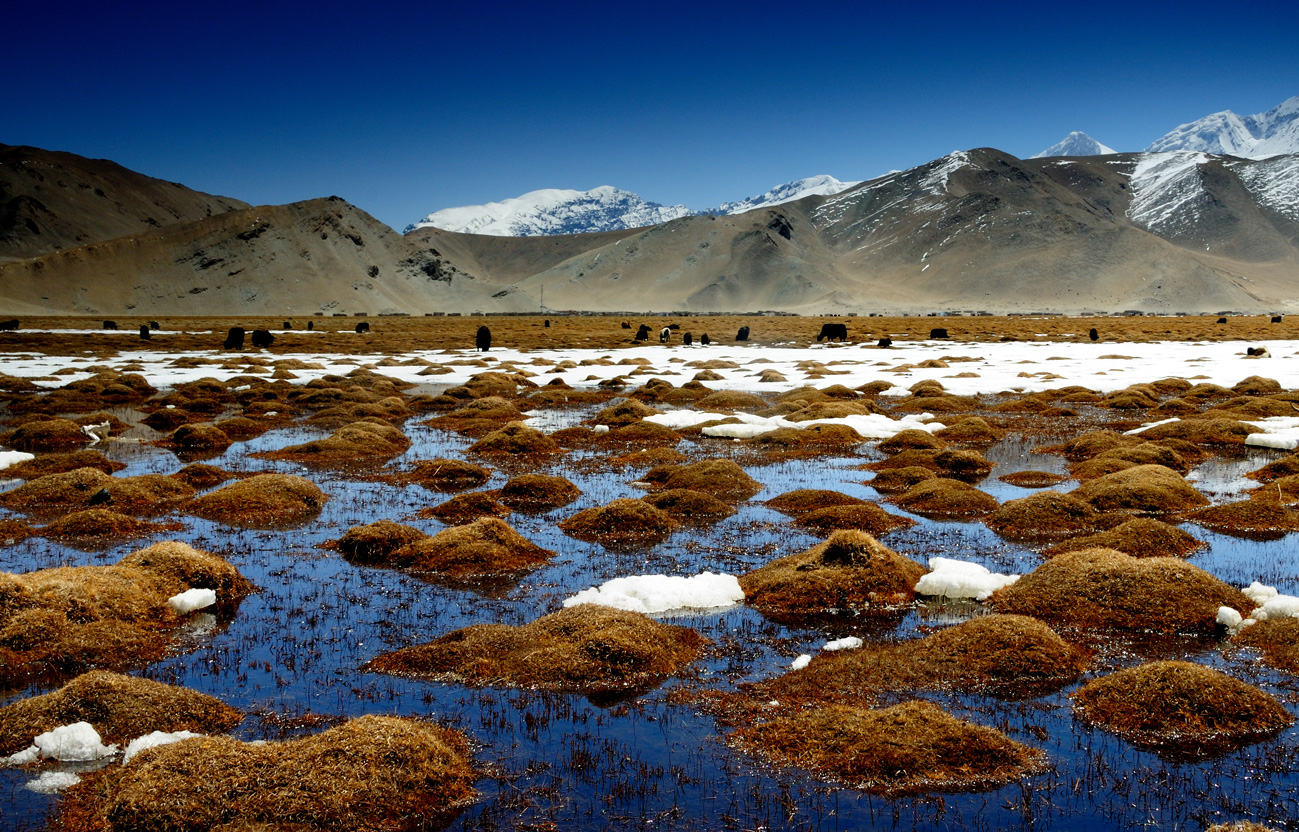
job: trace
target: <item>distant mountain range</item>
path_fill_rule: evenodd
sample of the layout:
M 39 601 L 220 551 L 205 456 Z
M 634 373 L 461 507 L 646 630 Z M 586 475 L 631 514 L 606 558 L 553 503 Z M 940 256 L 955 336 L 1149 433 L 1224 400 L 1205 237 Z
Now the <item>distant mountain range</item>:
M 1188 150 L 1253 159 L 1261 159 L 1278 155 L 1299 153 L 1299 96 L 1289 99 L 1267 112 L 1242 117 L 1229 110 L 1215 113 L 1188 124 L 1184 124 L 1149 145 L 1145 150 L 1152 152 Z
M 1075 130 L 1060 142 L 1030 157 L 1032 158 L 1109 155 L 1119 152 L 1104 145 L 1085 133 Z
M 407 233 L 420 228 L 435 227 L 451 231 L 499 236 L 533 236 L 587 233 L 648 226 L 691 215 L 727 215 L 780 204 L 812 195 L 831 195 L 860 183 L 842 182 L 830 176 L 821 175 L 781 184 L 762 194 L 699 211 L 680 205 L 666 206 L 645 200 L 636 194 L 609 186 L 602 186 L 587 191 L 548 189 L 533 191 L 518 197 L 488 204 L 442 209 L 405 228 Z

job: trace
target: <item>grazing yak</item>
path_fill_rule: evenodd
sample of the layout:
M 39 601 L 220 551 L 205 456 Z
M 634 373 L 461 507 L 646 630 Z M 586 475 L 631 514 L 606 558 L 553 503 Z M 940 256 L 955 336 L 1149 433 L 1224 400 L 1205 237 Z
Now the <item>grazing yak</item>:
M 641 324 L 638 329 L 636 334 L 634 340 L 638 342 L 643 341 L 648 341 L 650 333 L 649 327 L 647 325 Z
M 1277 324 L 1282 322 L 1282 316 L 1278 315 L 1271 317 L 1271 324 Z
M 735 340 L 737 342 L 747 342 L 750 334 L 750 328 L 747 326 L 740 327 L 737 333 Z
M 359 322 L 355 327 L 355 333 L 360 334 L 365 333 L 370 331 L 370 325 L 366 322 Z
M 313 331 L 314 329 L 314 322 L 312 321 L 308 321 L 307 326 L 307 330 L 309 331 Z
M 240 350 L 244 348 L 245 330 L 241 327 L 236 326 L 229 329 L 228 334 L 222 347 L 229 350 L 236 349 Z
M 260 349 L 268 348 L 274 343 L 274 335 L 267 330 L 260 329 L 251 331 L 251 342 L 253 347 Z
M 0 331 L 16 331 L 19 327 L 19 319 L 11 319 L 0 322 Z
M 1216 322 L 1218 324 L 1226 324 L 1227 322 L 1227 318 L 1225 317 L 1219 317 Z
M 103 330 L 117 330 L 118 326 L 116 322 L 111 320 L 104 320 L 102 324 Z
M 846 324 L 840 323 L 825 323 L 822 327 L 816 339 L 819 344 L 824 339 L 832 340 L 846 341 L 848 334 Z
M 621 328 L 624 329 L 631 329 L 632 327 L 630 323 L 626 321 L 622 321 L 621 324 Z
M 151 330 L 159 330 L 160 326 L 159 322 L 155 321 L 150 321 L 149 326 Z
M 1249 347 L 1246 352 L 1247 356 L 1254 357 L 1270 357 L 1270 353 L 1266 347 Z
M 491 344 L 491 334 L 490 330 L 487 326 L 483 325 L 478 328 L 476 335 L 476 350 L 485 352 L 490 350 Z
M 659 333 L 660 343 L 669 343 L 672 331 L 671 327 L 663 327 Z
M 151 340 L 151 332 L 149 327 L 146 323 L 139 326 L 139 336 L 141 340 Z
M 1097 328 L 1090 328 L 1088 335 L 1089 339 L 1094 342 L 1099 339 L 1099 334 Z
M 891 338 L 886 336 L 879 339 L 877 345 L 878 347 L 883 348 L 887 348 L 892 347 L 893 343 Z
M 284 321 L 282 325 L 282 330 L 288 331 L 292 329 L 292 325 L 290 321 Z
M 710 338 L 706 332 L 700 336 L 699 342 L 701 345 L 706 346 L 710 344 Z
M 931 339 L 948 339 L 949 337 L 948 331 L 944 328 L 932 328 L 929 337 Z
M 683 345 L 692 345 L 693 341 L 692 333 L 686 332 L 683 337 Z
M 550 319 L 545 319 L 544 322 L 544 327 L 548 329 L 551 325 Z

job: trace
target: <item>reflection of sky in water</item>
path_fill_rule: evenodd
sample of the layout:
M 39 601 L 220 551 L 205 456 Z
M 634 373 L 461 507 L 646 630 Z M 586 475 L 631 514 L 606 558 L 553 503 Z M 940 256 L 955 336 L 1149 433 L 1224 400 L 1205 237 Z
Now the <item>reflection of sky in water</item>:
M 205 691 L 254 714 L 235 733 L 246 739 L 294 735 L 276 717 L 378 713 L 433 717 L 462 728 L 482 746 L 478 757 L 502 773 L 478 782 L 483 797 L 452 828 L 553 823 L 559 828 L 841 828 L 1093 830 L 1200 828 L 1202 819 L 1256 817 L 1277 825 L 1293 821 L 1299 800 L 1299 730 L 1198 765 L 1166 762 L 1072 719 L 1067 690 L 1022 702 L 935 692 L 921 694 L 958 714 L 1048 751 L 1055 770 L 991 793 L 891 800 L 833 788 L 801 774 L 774 769 L 727 749 L 714 718 L 665 702 L 665 692 L 679 685 L 726 688 L 779 674 L 797 656 L 847 634 L 875 641 L 912 637 L 985 611 L 977 604 L 930 601 L 891 619 L 850 618 L 808 627 L 774 624 L 746 607 L 672 617 L 709 637 L 715 648 L 682 677 L 630 702 L 599 708 L 583 697 L 427 683 L 359 672 L 360 664 L 382 651 L 427 641 L 466 624 L 489 621 L 517 624 L 558 608 L 565 596 L 621 575 L 659 573 L 689 575 L 706 570 L 736 574 L 818 542 L 759 501 L 796 488 L 828 488 L 879 500 L 860 465 L 879 456 L 870 444 L 848 457 L 748 465 L 765 490 L 715 527 L 685 527 L 649 550 L 614 551 L 566 537 L 554 524 L 579 510 L 643 493 L 629 485 L 642 470 L 611 471 L 588 453 L 571 453 L 533 467 L 516 461 L 487 461 L 496 471 L 487 489 L 528 470 L 565 475 L 584 491 L 576 503 L 551 512 L 508 516 L 514 528 L 558 556 L 510 588 L 487 594 L 441 586 L 397 571 L 354 566 L 316 545 L 339 537 L 351 526 L 389 517 L 433 533 L 442 525 L 414 514 L 451 496 L 321 473 L 314 476 L 331 498 L 316 522 L 292 531 L 242 531 L 187 516 L 179 538 L 226 556 L 264 590 L 247 598 L 230 625 L 192 638 L 185 651 L 142 671 L 148 677 Z M 1004 541 L 980 523 L 936 522 L 917 517 L 918 525 L 886 536 L 883 542 L 923 563 L 932 555 L 979 562 L 998 572 L 1027 573 L 1041 561 L 1031 548 Z M 1294 698 L 1295 681 L 1259 666 L 1254 655 L 1210 640 L 1132 638 L 1096 644 L 1097 674 L 1151 657 L 1188 657 Z M 1189 560 L 1237 587 L 1258 580 L 1299 595 L 1299 550 L 1289 538 L 1267 544 L 1218 535 L 1188 524 L 1184 529 L 1211 544 Z M 1017 470 L 1068 472 L 1062 457 L 1031 452 L 1041 442 L 1012 436 L 985 451 L 998 467 L 980 486 L 1003 502 L 1032 493 L 995 478 Z M 0 550 L 0 569 L 22 571 L 62 564 L 110 563 L 149 541 L 97 553 L 75 550 L 37 538 Z M 304 472 L 300 465 L 252 459 L 248 454 L 328 434 L 296 425 L 238 444 L 207 462 L 230 470 Z M 39 829 L 55 799 L 20 789 L 35 773 L 0 770 L 0 814 L 7 828 Z M 1253 451 L 1198 466 L 1191 478 L 1215 502 L 1241 498 L 1243 474 L 1281 453 Z M 142 427 L 101 449 L 129 466 L 121 475 L 174 472 L 181 465 L 172 454 L 144 443 L 159 434 Z M 388 466 L 398 470 L 413 460 L 462 455 L 471 440 L 423 426 L 418 416 L 404 426 L 415 446 Z M 534 410 L 547 431 L 569 426 L 595 410 Z M 1173 374 L 1167 367 L 1131 361 L 1122 383 Z M 727 456 L 743 446 L 711 441 L 686 450 Z M 1105 351 L 1133 354 L 1148 345 L 1105 345 Z M 977 348 L 953 343 L 932 349 L 960 354 Z M 813 355 L 820 360 L 861 353 L 846 349 Z M 113 413 L 132 422 L 141 415 L 121 407 Z M 1231 345 L 1192 345 L 1229 354 Z M 829 376 L 818 385 L 853 381 Z M 582 375 L 608 367 L 580 367 Z

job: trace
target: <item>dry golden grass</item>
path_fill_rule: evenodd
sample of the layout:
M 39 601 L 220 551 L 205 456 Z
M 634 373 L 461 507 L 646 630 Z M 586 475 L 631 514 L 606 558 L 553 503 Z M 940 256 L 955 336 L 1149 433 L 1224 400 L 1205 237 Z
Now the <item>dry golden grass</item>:
M 1161 465 L 1139 465 L 1084 482 L 1072 493 L 1076 498 L 1088 503 L 1099 511 L 1158 514 L 1187 511 L 1209 505 L 1209 501 L 1176 472 Z
M 312 737 L 258 745 L 224 737 L 197 738 L 144 751 L 127 766 L 112 768 L 65 793 L 62 815 L 81 818 L 83 832 L 140 832 L 144 830 L 195 830 L 288 828 L 343 829 L 373 832 L 422 829 L 445 820 L 473 797 L 470 751 L 462 734 L 433 724 L 391 717 L 363 716 Z
M 424 537 L 403 547 L 392 554 L 391 561 L 418 571 L 461 581 L 515 575 L 547 562 L 555 553 L 537 546 L 516 531 L 507 522 L 495 517 L 482 517 L 467 524 L 448 528 L 430 537 Z
M 991 473 L 993 464 L 976 451 L 941 449 L 910 449 L 901 451 L 890 458 L 865 465 L 866 469 L 879 472 L 891 469 L 910 467 L 922 467 L 937 473 L 939 476 L 971 483 L 977 482 Z
M 729 738 L 742 749 L 783 764 L 801 767 L 861 790 L 892 795 L 933 791 L 990 790 L 1045 768 L 1045 754 L 1014 741 L 995 730 L 956 719 L 935 705 L 915 700 L 881 710 L 833 706 L 797 714 L 733 732 Z
M 604 506 L 588 508 L 573 515 L 558 524 L 565 534 L 578 539 L 596 542 L 611 546 L 626 546 L 649 545 L 666 539 L 679 525 L 670 515 L 642 500 L 627 498 L 618 498 Z
M 1288 618 L 1262 621 L 1241 630 L 1233 639 L 1237 643 L 1260 650 L 1266 663 L 1274 667 L 1293 673 L 1299 673 L 1299 618 Z
M 1205 832 L 1280 832 L 1280 830 L 1250 821 L 1237 821 L 1229 823 L 1214 824 L 1206 828 Z
M 165 530 L 176 530 L 181 528 L 175 524 L 158 524 L 136 519 L 108 509 L 92 508 L 63 515 L 41 529 L 38 534 L 49 539 L 71 544 L 83 548 L 100 548 L 110 546 L 122 541 L 142 537 Z
M 1288 476 L 1299 474 L 1299 453 L 1295 453 L 1273 461 L 1244 475 L 1265 484 Z M 10 470 L 16 470 L 17 466 Z
M 1048 488 L 1069 479 L 1063 475 L 1041 471 L 1018 471 L 998 476 L 997 480 L 1023 488 Z
M 646 405 L 635 399 L 629 399 L 618 404 L 607 407 L 598 412 L 591 420 L 592 424 L 605 425 L 611 427 L 618 427 L 632 424 L 640 421 L 647 416 L 663 413 L 662 411 Z
M 388 520 L 380 520 L 373 523 L 350 528 L 341 538 L 328 544 L 351 562 L 370 565 L 403 566 L 407 564 L 393 559 L 394 555 L 405 547 L 429 536 L 417 529 Z
M 468 452 L 482 455 L 536 457 L 564 452 L 555 440 L 547 435 L 520 422 L 512 422 L 488 434 L 471 446 Z
M 1185 557 L 1207 544 L 1177 527 L 1151 518 L 1132 518 L 1111 529 L 1093 534 L 1071 538 L 1046 549 L 1042 553 L 1044 557 L 1052 557 L 1067 552 L 1095 548 L 1109 548 L 1138 558 L 1159 557 Z
M 726 459 L 709 459 L 693 463 L 676 465 L 672 464 L 657 466 L 646 473 L 641 479 L 655 490 L 684 489 L 699 491 L 729 502 L 739 502 L 749 498 L 761 490 L 762 486 L 733 461 Z
M 231 437 L 221 429 L 211 424 L 187 424 L 179 427 L 168 437 L 156 444 L 178 451 L 208 451 L 217 452 L 227 449 L 232 443 Z
M 764 502 L 769 507 L 790 515 L 798 515 L 811 511 L 835 506 L 860 505 L 867 501 L 837 491 L 818 489 L 799 489 L 782 493 Z
M 997 508 L 984 519 L 985 524 L 1002 537 L 1019 542 L 1042 542 L 1095 531 L 1098 527 L 1097 511 L 1087 503 L 1069 494 L 1052 491 L 1042 491 L 1026 497 L 1008 501 Z
M 1075 712 L 1083 719 L 1119 735 L 1137 745 L 1180 754 L 1190 752 L 1194 757 L 1223 751 L 1271 735 L 1291 725 L 1295 719 L 1272 696 L 1248 684 L 1201 665 L 1180 661 L 1155 661 L 1090 681 L 1073 694 Z
M 11 466 L 5 471 L 6 476 L 29 480 L 50 474 L 64 473 L 82 468 L 92 468 L 109 475 L 126 467 L 123 463 L 108 460 L 98 451 L 85 449 L 78 451 L 61 453 L 43 454 L 34 459 Z
M 874 503 L 864 502 L 860 504 L 835 506 L 806 512 L 798 515 L 793 523 L 797 526 L 820 536 L 829 535 L 838 530 L 856 530 L 877 536 L 915 525 L 915 520 L 887 512 Z
M 1258 432 L 1255 428 L 1234 419 L 1212 418 L 1189 418 L 1179 421 L 1157 426 L 1144 431 L 1139 435 L 1142 440 L 1152 441 L 1171 438 L 1183 440 L 1199 446 L 1242 446 L 1245 439 L 1250 433 Z
M 665 513 L 675 521 L 685 524 L 700 524 L 716 522 L 737 513 L 733 507 L 710 495 L 688 489 L 671 489 L 644 496 L 641 500 Z
M 918 429 L 906 429 L 879 443 L 878 450 L 883 453 L 891 455 L 910 449 L 943 449 L 948 446 L 948 442 L 930 432 Z
M 123 744 L 153 731 L 190 731 L 203 734 L 224 733 L 240 723 L 244 714 L 213 697 L 186 689 L 104 671 L 92 671 L 77 677 L 55 692 L 20 700 L 0 709 L 0 755 L 15 753 L 31 745 L 34 737 L 59 726 L 85 720 L 94 726 L 103 742 Z
M 1057 555 L 1014 583 L 993 593 L 989 603 L 1000 612 L 1030 615 L 1052 624 L 1107 630 L 1128 630 L 1164 633 L 1212 634 L 1215 630 L 1218 607 L 1229 606 L 1246 614 L 1256 606 L 1240 591 L 1180 559 L 1171 557 L 1137 558 L 1110 549 L 1090 549 Z
M 402 453 L 410 447 L 411 442 L 400 430 L 386 423 L 375 421 L 361 421 L 339 428 L 329 437 L 283 448 L 254 454 L 258 458 L 295 461 L 311 465 L 338 467 L 371 466 Z
M 80 425 L 70 420 L 60 418 L 25 423 L 4 437 L 4 443 L 20 450 L 29 451 L 38 451 L 61 450 L 89 445 L 90 439 L 81 429 Z
M 839 454 L 862 443 L 864 439 L 850 426 L 837 424 L 816 424 L 801 428 L 778 428 L 744 440 L 746 444 L 753 446 L 764 453 L 779 458 L 798 457 L 834 453 Z
M 927 480 L 937 479 L 939 475 L 929 469 L 919 466 L 909 466 L 900 468 L 891 468 L 878 472 L 875 477 L 865 483 L 883 494 L 896 494 L 905 492 L 918 483 Z
M 82 468 L 67 472 L 40 477 L 0 496 L 0 506 L 38 516 L 50 516 L 72 510 L 89 507 L 90 500 L 103 491 L 107 497 L 106 505 L 119 512 L 131 514 L 155 514 L 174 508 L 194 494 L 194 490 L 181 481 L 161 475 L 151 474 L 122 478 L 113 477 L 93 468 Z
M 999 505 L 995 498 L 967 483 L 953 479 L 940 477 L 918 482 L 901 495 L 892 498 L 892 502 L 906 510 L 926 517 L 945 518 L 968 518 L 981 517 L 995 510 Z
M 950 423 L 934 432 L 934 436 L 948 442 L 971 445 L 992 444 L 1005 437 L 1005 432 L 992 426 L 983 418 L 976 416 L 966 416 Z
M 479 686 L 498 685 L 588 693 L 603 693 L 649 689 L 696 658 L 706 641 L 690 628 L 660 623 L 646 616 L 602 606 L 585 604 L 569 607 L 515 628 L 502 624 L 479 624 L 457 630 L 425 645 L 411 647 L 381 655 L 365 665 L 368 670 Z
M 316 517 L 328 498 L 313 482 L 300 476 L 281 474 L 259 474 L 232 483 L 191 500 L 182 508 L 188 513 L 228 525 L 252 528 L 281 528 L 301 525 Z
M 488 492 L 470 492 L 457 495 L 436 506 L 421 510 L 420 516 L 435 518 L 448 525 L 464 525 L 482 517 L 503 517 L 511 513 L 511 509 L 493 499 Z
M 21 521 L 10 519 L 0 519 L 0 545 L 15 545 L 36 533 L 31 527 Z
M 597 436 L 597 442 L 608 445 L 621 445 L 642 448 L 657 446 L 673 446 L 682 440 L 682 434 L 657 423 L 640 421 L 614 428 L 606 434 Z
M 1275 486 L 1279 480 L 1251 495 L 1250 499 L 1206 507 L 1183 515 L 1186 520 L 1220 533 L 1259 540 L 1276 540 L 1293 531 L 1299 531 L 1299 511 L 1289 505 L 1293 500 L 1285 495 L 1278 496 Z
M 826 541 L 800 553 L 781 558 L 739 577 L 748 605 L 763 611 L 791 615 L 833 612 L 888 610 L 910 602 L 914 597 L 914 586 L 926 570 L 921 565 L 881 544 L 871 535 L 861 531 L 837 531 Z
M 524 474 L 508 480 L 497 492 L 496 497 L 501 503 L 510 508 L 522 511 L 545 511 L 561 507 L 569 504 L 582 495 L 580 489 L 564 476 L 533 474 Z
M 191 463 L 170 476 L 197 490 L 201 490 L 213 487 L 232 479 L 236 475 L 212 465 L 200 463 Z
M 693 408 L 705 412 L 729 412 L 742 411 L 751 412 L 769 407 L 769 401 L 752 392 L 724 390 L 711 393 L 695 401 Z
M 441 459 L 416 461 L 410 471 L 394 476 L 394 480 L 416 484 L 434 491 L 443 492 L 454 492 L 476 487 L 486 482 L 490 477 L 490 470 L 461 460 Z

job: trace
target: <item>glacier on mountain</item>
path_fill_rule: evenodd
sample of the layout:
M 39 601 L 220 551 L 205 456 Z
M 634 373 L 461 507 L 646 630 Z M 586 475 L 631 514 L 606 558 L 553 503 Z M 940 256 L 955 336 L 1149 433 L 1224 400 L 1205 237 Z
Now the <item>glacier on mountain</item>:
M 1152 152 L 1183 150 L 1235 156 L 1253 159 L 1263 159 L 1278 155 L 1299 153 L 1299 96 L 1295 96 L 1264 113 L 1240 116 L 1228 109 L 1180 126 L 1151 144 L 1146 150 Z
M 1072 131 L 1066 138 L 1054 145 L 1034 155 L 1030 158 L 1064 157 L 1083 156 L 1111 155 L 1119 152 L 1104 145 L 1087 134 L 1080 131 Z

